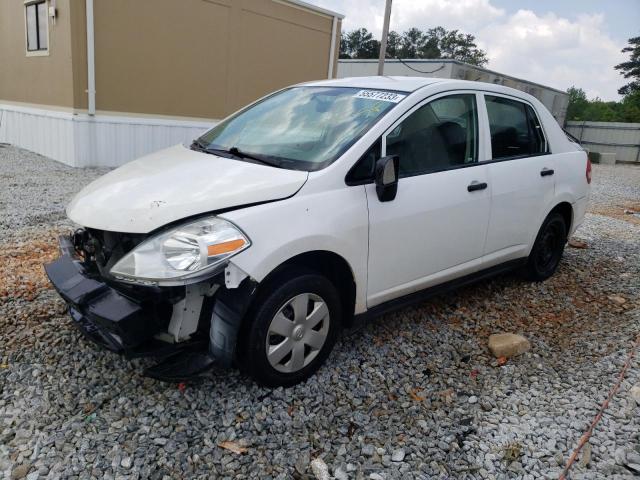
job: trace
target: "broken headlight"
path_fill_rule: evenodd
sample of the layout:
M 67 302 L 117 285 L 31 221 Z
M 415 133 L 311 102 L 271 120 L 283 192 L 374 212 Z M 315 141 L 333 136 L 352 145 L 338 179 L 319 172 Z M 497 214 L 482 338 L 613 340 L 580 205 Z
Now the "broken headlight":
M 227 259 L 250 246 L 250 240 L 232 223 L 216 217 L 207 217 L 165 231 L 148 239 L 140 244 L 116 263 L 109 272 L 119 280 L 157 285 L 173 285 L 190 283 L 204 277 L 224 264 Z

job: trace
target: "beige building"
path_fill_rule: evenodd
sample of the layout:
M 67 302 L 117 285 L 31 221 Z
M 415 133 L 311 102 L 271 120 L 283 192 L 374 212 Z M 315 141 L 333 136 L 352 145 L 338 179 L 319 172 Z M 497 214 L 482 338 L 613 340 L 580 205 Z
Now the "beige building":
M 334 77 L 336 72 L 342 15 L 295 0 L 3 0 L 0 4 L 0 142 L 15 144 L 72 165 L 118 165 L 144 154 L 172 144 L 188 141 L 236 109 L 276 89 L 302 81 Z

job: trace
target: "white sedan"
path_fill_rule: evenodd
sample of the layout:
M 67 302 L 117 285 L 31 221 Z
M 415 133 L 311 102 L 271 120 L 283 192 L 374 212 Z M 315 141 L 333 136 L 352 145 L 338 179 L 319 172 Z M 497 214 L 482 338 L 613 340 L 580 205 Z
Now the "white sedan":
M 223 120 L 187 147 L 178 146 L 141 158 L 103 176 L 82 190 L 67 208 L 68 217 L 81 227 L 73 235 L 61 238 L 62 257 L 45 267 L 53 284 L 68 304 L 73 321 L 90 340 L 129 356 L 154 356 L 164 359 L 145 373 L 163 380 L 184 380 L 212 366 L 236 365 L 264 386 L 290 386 L 307 378 L 327 359 L 341 329 L 361 320 L 496 273 L 520 267 L 532 281 L 546 280 L 558 267 L 567 238 L 582 222 L 589 193 L 591 169 L 585 151 L 568 139 L 546 108 L 532 96 L 506 87 L 477 82 L 409 77 L 360 77 L 301 84 L 275 92 Z

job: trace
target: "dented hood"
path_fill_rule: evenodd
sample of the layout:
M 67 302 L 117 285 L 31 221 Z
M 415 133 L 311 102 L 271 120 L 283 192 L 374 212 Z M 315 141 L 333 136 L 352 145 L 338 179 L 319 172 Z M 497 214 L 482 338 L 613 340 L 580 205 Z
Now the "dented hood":
M 283 169 L 197 152 L 180 145 L 155 153 L 129 163 L 101 177 L 84 188 L 67 207 L 67 214 L 70 219 L 81 226 L 110 231 L 134 233 L 147 233 L 166 224 L 194 215 L 260 202 L 282 199 L 294 195 L 304 184 L 308 176 L 308 172 Z

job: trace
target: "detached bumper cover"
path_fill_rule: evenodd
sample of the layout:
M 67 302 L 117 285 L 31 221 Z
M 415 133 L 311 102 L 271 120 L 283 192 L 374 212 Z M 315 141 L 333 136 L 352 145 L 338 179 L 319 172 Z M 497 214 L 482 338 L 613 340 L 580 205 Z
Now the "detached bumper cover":
M 86 337 L 110 350 L 125 353 L 149 339 L 162 328 L 151 313 L 144 310 L 141 304 L 123 295 L 105 283 L 89 276 L 81 262 L 74 257 L 72 244 L 68 237 L 60 237 L 61 257 L 53 262 L 45 265 L 45 271 L 56 290 L 69 306 L 69 311 L 74 323 Z

